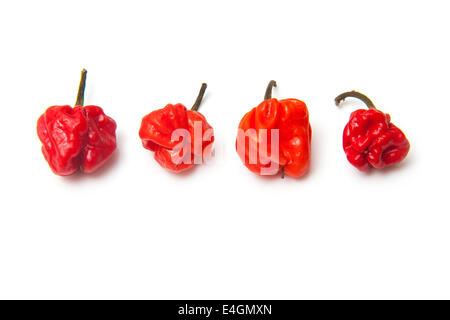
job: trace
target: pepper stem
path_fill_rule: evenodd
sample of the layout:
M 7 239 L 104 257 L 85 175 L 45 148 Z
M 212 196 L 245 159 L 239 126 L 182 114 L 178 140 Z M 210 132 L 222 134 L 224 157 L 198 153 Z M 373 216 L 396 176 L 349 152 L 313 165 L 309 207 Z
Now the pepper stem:
M 275 80 L 271 80 L 268 85 L 265 93 L 264 100 L 268 100 L 272 98 L 272 91 L 273 87 L 277 87 L 277 84 Z
M 84 102 L 84 94 L 85 90 L 86 80 L 87 71 L 83 68 L 83 69 L 81 72 L 81 77 L 78 92 L 75 104 L 75 106 L 83 106 Z
M 358 99 L 364 102 L 369 109 L 376 109 L 375 105 L 373 103 L 368 97 L 363 94 L 356 91 L 350 91 L 341 94 L 336 97 L 335 100 L 336 106 L 339 106 L 340 102 L 341 102 L 346 99 L 345 98 L 349 97 L 353 97 Z
M 196 99 L 196 100 L 191 109 L 193 111 L 197 111 L 199 108 L 206 90 L 207 86 L 207 84 L 203 82 L 198 95 Z

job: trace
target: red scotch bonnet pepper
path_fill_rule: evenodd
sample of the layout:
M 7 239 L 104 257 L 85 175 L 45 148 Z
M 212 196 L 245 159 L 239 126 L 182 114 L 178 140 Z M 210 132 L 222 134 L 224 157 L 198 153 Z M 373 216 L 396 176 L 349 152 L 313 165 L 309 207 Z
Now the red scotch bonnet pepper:
M 236 142 L 236 150 L 244 165 L 251 171 L 260 175 L 275 175 L 281 172 L 281 178 L 286 174 L 292 177 L 301 177 L 307 172 L 310 166 L 311 140 L 311 129 L 308 110 L 305 102 L 295 99 L 288 99 L 278 100 L 271 97 L 273 87 L 276 87 L 276 82 L 272 80 L 267 87 L 264 101 L 244 115 L 240 122 Z
M 353 97 L 362 100 L 367 106 L 369 110 L 361 109 L 357 110 L 352 113 L 349 121 L 345 127 L 343 135 L 343 145 L 348 161 L 354 166 L 361 171 L 368 171 L 371 167 L 379 169 L 392 165 L 401 161 L 407 156 L 410 148 L 409 142 L 403 132 L 391 122 L 390 115 L 377 110 L 372 102 L 367 96 L 355 91 L 343 93 L 335 98 L 335 102 L 337 106 L 347 97 Z
M 202 164 L 207 158 L 211 156 L 214 139 L 214 134 L 213 129 L 208 123 L 203 115 L 197 111 L 203 98 L 207 85 L 203 83 L 197 98 L 190 111 L 182 104 L 168 104 L 164 108 L 155 110 L 143 117 L 139 133 L 144 148 L 154 152 L 154 158 L 161 167 L 173 172 L 180 172 L 185 171 L 191 168 L 196 164 Z
M 75 106 L 63 105 L 49 107 L 39 118 L 37 124 L 37 130 L 38 136 L 42 144 L 42 152 L 50 167 L 54 173 L 63 176 L 70 175 L 80 170 L 86 173 L 90 173 L 95 171 L 103 165 L 111 156 L 116 148 L 116 124 L 114 120 L 104 114 L 102 108 L 92 105 L 83 107 L 86 78 L 87 71 L 83 69 L 79 88 Z

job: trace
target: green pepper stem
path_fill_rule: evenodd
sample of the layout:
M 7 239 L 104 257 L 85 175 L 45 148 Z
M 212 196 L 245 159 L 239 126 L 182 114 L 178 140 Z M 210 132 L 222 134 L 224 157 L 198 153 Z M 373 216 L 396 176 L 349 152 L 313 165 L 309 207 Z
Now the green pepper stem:
M 75 106 L 83 106 L 84 102 L 84 91 L 85 93 L 86 78 L 87 72 L 84 68 L 81 72 L 81 77 L 78 92 L 75 104 Z
M 268 85 L 266 89 L 265 96 L 264 95 L 264 100 L 268 100 L 272 98 L 272 91 L 273 87 L 277 87 L 277 84 L 275 80 L 271 80 Z
M 205 93 L 207 86 L 207 84 L 206 83 L 202 83 L 202 85 L 200 89 L 199 93 L 194 104 L 193 105 L 191 109 L 193 111 L 197 111 L 199 108 Z
M 268 84 L 268 85 L 265 92 L 264 100 L 268 100 L 272 98 L 272 91 L 274 87 L 277 87 L 277 84 L 275 80 L 271 80 Z M 284 171 L 284 167 L 285 166 L 281 167 L 281 177 L 283 180 L 285 175 Z
M 341 94 L 336 97 L 335 100 L 336 106 L 339 106 L 340 103 L 348 97 L 353 97 L 358 99 L 364 102 L 369 109 L 376 109 L 375 105 L 373 103 L 368 97 L 363 94 L 356 91 L 350 91 Z

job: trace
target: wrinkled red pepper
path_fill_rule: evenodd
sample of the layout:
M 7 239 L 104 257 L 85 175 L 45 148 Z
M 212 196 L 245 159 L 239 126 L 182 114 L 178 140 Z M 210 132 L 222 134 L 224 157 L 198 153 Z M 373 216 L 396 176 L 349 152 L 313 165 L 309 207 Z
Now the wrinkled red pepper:
M 368 171 L 371 167 L 380 169 L 402 161 L 407 155 L 410 148 L 410 144 L 403 132 L 391 122 L 390 115 L 377 110 L 372 102 L 367 96 L 355 91 L 346 92 L 335 98 L 336 106 L 347 97 L 353 97 L 362 100 L 367 106 L 369 110 L 361 109 L 357 110 L 352 113 L 349 121 L 345 127 L 343 135 L 343 145 L 348 161 L 354 166 L 361 171 Z
M 264 101 L 244 115 L 240 123 L 236 143 L 236 150 L 244 165 L 251 171 L 260 175 L 274 175 L 280 172 L 283 179 L 284 174 L 294 177 L 301 177 L 307 172 L 310 166 L 311 140 L 311 129 L 308 110 L 305 102 L 295 99 L 288 99 L 278 100 L 271 97 L 272 88 L 276 86 L 276 82 L 272 80 L 267 87 Z M 273 135 L 277 133 L 272 129 L 278 129 L 278 139 Z M 278 146 L 278 152 L 276 152 L 275 142 Z M 256 159 L 252 159 L 252 154 L 254 155 Z
M 202 163 L 212 154 L 212 145 L 214 141 L 214 134 L 213 129 L 208 123 L 203 115 L 197 111 L 199 107 L 206 89 L 207 85 L 203 83 L 198 96 L 191 110 L 187 110 L 183 104 L 168 104 L 164 108 L 155 110 L 143 117 L 139 133 L 144 148 L 153 151 L 155 160 L 164 168 L 173 172 L 181 172 L 190 169 L 196 164 Z M 173 137 L 173 132 L 178 129 L 184 130 L 186 136 Z
M 83 107 L 86 76 L 87 71 L 83 69 L 77 99 L 74 107 L 67 105 L 49 107 L 39 118 L 37 124 L 37 130 L 38 136 L 42 143 L 42 152 L 50 167 L 55 174 L 65 176 L 70 175 L 80 170 L 89 173 L 93 172 L 103 165 L 111 156 L 116 148 L 116 124 L 114 120 L 104 114 L 102 108 L 92 105 Z

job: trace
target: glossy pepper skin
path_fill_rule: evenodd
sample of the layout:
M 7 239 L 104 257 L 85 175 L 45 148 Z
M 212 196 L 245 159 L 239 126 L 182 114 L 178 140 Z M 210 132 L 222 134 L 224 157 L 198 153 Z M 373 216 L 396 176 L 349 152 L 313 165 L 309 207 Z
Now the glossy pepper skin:
M 286 174 L 292 177 L 301 177 L 307 172 L 310 166 L 311 142 L 311 127 L 309 121 L 309 114 L 306 104 L 302 101 L 295 99 L 288 99 L 278 100 L 271 97 L 271 93 L 272 87 L 276 86 L 276 82 L 272 80 L 269 84 L 264 101 L 244 115 L 239 124 L 238 135 L 236 141 L 236 149 L 239 156 L 246 167 L 254 173 L 261 175 L 276 175 L 281 171 L 282 177 Z M 271 129 L 278 129 L 278 153 L 274 154 L 271 150 L 273 150 Z M 244 135 L 252 129 L 256 131 L 257 135 Z M 256 161 L 251 161 L 251 153 L 257 155 Z M 258 134 L 261 132 L 267 133 L 267 138 Z M 238 142 L 245 141 L 245 147 Z M 267 145 L 266 149 L 262 144 Z
M 190 111 L 182 104 L 168 104 L 164 108 L 155 110 L 143 117 L 139 133 L 144 148 L 154 152 L 154 158 L 160 166 L 172 172 L 180 172 L 185 171 L 193 167 L 197 163 L 195 159 L 201 159 L 202 162 L 211 155 L 214 138 L 213 128 L 208 123 L 203 115 L 197 111 L 206 89 L 206 84 L 203 84 L 198 97 L 193 107 Z M 183 129 L 189 134 L 179 139 L 172 139 L 172 135 L 176 129 Z M 201 129 L 200 136 L 196 136 L 195 128 L 196 124 Z M 198 146 L 197 149 L 194 139 L 197 139 Z M 189 150 L 189 152 L 184 152 L 184 149 Z
M 403 160 L 407 155 L 410 148 L 410 144 L 403 132 L 391 122 L 390 115 L 377 110 L 370 99 L 358 92 L 353 91 L 340 94 L 335 100 L 337 105 L 347 97 L 355 97 L 364 101 L 369 108 L 368 110 L 362 109 L 357 110 L 352 113 L 343 133 L 343 147 L 346 155 L 349 162 L 359 170 L 364 172 L 372 168 L 381 169 L 399 162 Z
M 71 175 L 79 170 L 89 173 L 96 171 L 99 168 L 110 158 L 116 148 L 116 124 L 113 119 L 105 115 L 101 107 L 91 105 L 82 107 L 86 75 L 86 71 L 83 69 L 79 93 L 77 99 L 76 106 L 72 108 L 68 105 L 49 107 L 39 118 L 37 124 L 37 130 L 38 136 L 42 144 L 42 152 L 50 167 L 55 174 L 63 176 Z

